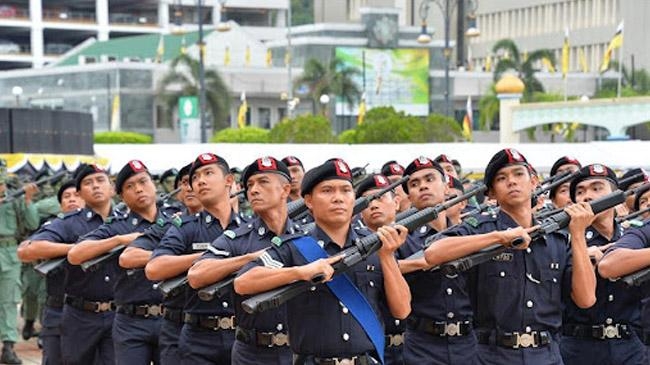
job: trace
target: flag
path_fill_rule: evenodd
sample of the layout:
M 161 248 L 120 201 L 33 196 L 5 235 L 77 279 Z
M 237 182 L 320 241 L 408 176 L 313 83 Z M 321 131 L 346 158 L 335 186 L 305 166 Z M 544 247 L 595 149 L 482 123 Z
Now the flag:
M 564 41 L 562 49 L 562 75 L 564 79 L 565 77 L 566 79 L 569 68 L 569 29 L 567 28 L 566 27 L 565 32 Z
M 464 138 L 468 141 L 472 142 L 472 135 L 473 117 L 472 104 L 471 100 L 471 96 L 468 96 L 466 107 L 466 114 L 463 120 L 463 129 L 462 133 Z
M 119 94 L 116 94 L 113 98 L 112 104 L 111 115 L 111 121 L 110 130 L 113 131 L 119 131 L 121 127 L 121 121 L 120 102 L 120 98 Z
M 589 69 L 584 51 L 585 50 L 581 48 L 579 49 L 578 50 L 578 58 L 581 70 L 584 73 L 588 73 L 589 71 Z
M 522 57 L 522 61 L 525 62 L 528 60 L 528 51 L 526 50 L 524 50 Z
M 272 53 L 271 49 L 267 49 L 266 53 L 266 57 L 265 62 L 267 67 L 271 67 L 272 65 Z
M 164 53 L 164 36 L 161 34 L 160 33 L 159 39 L 158 46 L 157 46 L 155 62 L 157 63 L 161 63 L 163 59 Z
M 542 58 L 542 60 L 541 60 L 543 64 L 550 73 L 555 73 L 555 69 L 553 65 L 549 59 L 547 58 Z
M 491 55 L 488 54 L 486 57 L 485 62 L 485 64 L 484 69 L 485 67 L 485 72 L 491 72 L 491 70 L 492 60 Z
M 239 128 L 244 128 L 246 125 L 246 116 L 248 107 L 247 104 L 245 92 L 242 92 L 241 96 L 240 98 L 242 103 L 241 104 L 238 111 L 238 115 L 237 119 Z
M 181 42 L 180 53 L 184 55 L 187 54 L 187 50 L 186 41 L 185 35 L 182 36 Z
M 361 101 L 359 105 L 358 116 L 357 121 L 357 125 L 361 125 L 364 121 L 366 112 L 366 104 L 365 97 L 362 97 Z
M 245 66 L 250 66 L 251 60 L 251 50 L 249 45 L 247 45 L 245 51 Z
M 614 49 L 621 48 L 623 41 L 623 28 L 624 26 L 622 21 L 617 28 L 617 30 L 615 34 L 611 40 L 605 52 L 602 63 L 600 69 L 600 73 L 607 71 L 611 58 Z
M 230 51 L 230 47 L 228 46 L 225 47 L 224 58 L 224 65 L 226 66 L 230 65 L 231 58 Z

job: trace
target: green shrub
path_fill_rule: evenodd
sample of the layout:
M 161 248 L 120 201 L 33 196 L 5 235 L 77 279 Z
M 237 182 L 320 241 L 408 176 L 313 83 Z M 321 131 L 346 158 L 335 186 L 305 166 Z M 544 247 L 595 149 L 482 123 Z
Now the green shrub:
M 243 128 L 229 128 L 223 129 L 214 134 L 210 141 L 217 143 L 269 143 L 269 130 L 256 127 L 245 127 Z
M 94 134 L 94 142 L 100 144 L 151 144 L 153 141 L 153 137 L 149 135 L 139 133 L 118 131 L 119 132 L 99 132 Z
M 269 134 L 269 141 L 272 143 L 329 143 L 334 141 L 331 125 L 328 119 L 323 116 L 316 116 L 309 114 L 305 114 L 296 117 L 290 120 L 286 119 L 275 125 Z
M 338 138 L 338 142 L 342 144 L 353 144 L 357 143 L 357 131 L 354 129 L 349 129 L 340 133 L 337 138 Z

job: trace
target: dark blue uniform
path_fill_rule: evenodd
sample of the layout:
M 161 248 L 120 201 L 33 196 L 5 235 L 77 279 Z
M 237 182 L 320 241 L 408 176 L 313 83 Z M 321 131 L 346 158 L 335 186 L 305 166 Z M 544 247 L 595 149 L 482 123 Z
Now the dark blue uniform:
M 64 266 L 64 289 L 67 300 L 70 304 L 64 305 L 60 318 L 61 356 L 65 364 L 89 364 L 94 362 L 98 364 L 114 364 L 113 340 L 111 334 L 114 313 L 110 310 L 94 313 L 87 304 L 87 310 L 79 309 L 85 303 L 110 303 L 113 299 L 113 281 L 117 274 L 117 267 L 113 265 L 104 265 L 95 271 L 86 273 L 78 266 L 66 264 Z M 85 208 L 67 214 L 44 227 L 33 239 L 45 240 L 61 243 L 76 243 L 81 236 L 97 228 L 103 224 L 103 218 L 90 209 Z M 44 347 L 56 347 L 55 339 L 47 336 L 51 341 L 44 341 Z M 57 313 L 48 308 L 45 315 L 56 321 Z M 56 336 L 57 328 L 44 328 L 45 333 Z
M 116 364 L 149 364 L 153 361 L 156 365 L 159 361 L 157 345 L 160 328 L 161 303 L 162 299 L 159 293 L 153 289 L 153 283 L 147 280 L 142 269 L 125 269 L 119 268 L 114 287 L 114 301 L 117 307 L 117 313 L 114 320 L 112 331 L 115 353 Z M 162 226 L 166 218 L 159 212 L 154 222 L 149 222 L 133 211 L 126 215 L 113 218 L 103 225 L 81 238 L 83 240 L 103 240 L 114 236 L 144 231 L 157 222 Z M 117 265 L 117 260 L 113 260 L 109 265 Z M 155 312 L 150 309 L 155 307 L 159 308 Z
M 286 306 L 254 315 L 246 313 L 241 307 L 241 303 L 245 298 L 235 293 L 235 312 L 237 321 L 236 340 L 232 350 L 232 363 L 241 365 L 248 364 L 271 364 L 288 365 L 292 364 L 292 353 L 288 345 L 287 334 Z M 216 239 L 200 259 L 209 258 L 223 259 L 240 256 L 267 248 L 282 242 L 282 238 L 275 235 L 259 217 L 251 222 Z M 298 228 L 288 219 L 285 229 L 284 235 L 293 235 Z
M 558 341 L 562 318 L 563 282 L 568 282 L 570 287 L 571 254 L 566 233 L 553 233 L 543 238 L 532 242 L 527 250 L 508 250 L 498 257 L 488 262 L 477 266 L 470 271 L 467 284 L 474 313 L 475 332 L 478 340 L 478 359 L 480 364 L 562 364 Z M 441 233 L 444 236 L 466 236 L 504 230 L 520 226 L 511 217 L 501 210 L 495 215 L 478 215 L 467 218 L 462 224 Z M 565 294 L 567 299 L 570 292 Z
M 644 345 L 638 335 L 641 331 L 641 301 L 643 297 L 641 290 L 629 288 L 622 282 L 613 281 L 600 277 L 597 271 L 596 304 L 588 309 L 580 309 L 571 302 L 566 306 L 562 341 L 561 345 L 562 355 L 566 364 L 647 364 Z M 622 234 L 622 228 L 616 223 L 614 229 L 614 235 L 611 240 L 599 234 L 592 226 L 585 231 L 588 246 L 601 246 L 618 240 Z M 635 244 L 632 236 L 628 236 L 618 247 L 632 248 L 630 244 Z
M 381 302 L 381 308 L 382 320 L 385 327 L 385 336 L 384 361 L 385 365 L 400 365 L 404 364 L 403 351 L 404 335 L 406 328 L 406 321 L 394 318 L 391 313 L 385 302 Z M 353 224 L 355 230 L 358 236 L 363 237 L 373 234 L 373 232 L 365 226 L 361 220 L 356 220 Z
M 315 364 L 314 358 L 326 359 L 341 358 L 351 358 L 355 356 L 370 356 L 377 358 L 373 344 L 359 323 L 326 285 L 316 285 L 313 290 L 298 296 L 287 302 L 287 308 L 290 339 L 290 346 L 295 356 L 295 364 Z M 367 299 L 379 321 L 381 314 L 381 302 L 385 300 L 382 269 L 377 255 L 373 254 L 350 269 L 345 274 Z M 290 239 L 279 246 L 275 246 L 264 254 L 256 261 L 245 266 L 240 272 L 244 272 L 255 266 L 280 267 L 289 267 L 305 265 L 307 261 L 299 252 Z M 312 235 L 330 256 L 352 246 L 358 235 L 351 229 L 343 248 L 331 240 L 317 225 Z
M 201 301 L 196 290 L 188 289 L 186 302 L 184 308 L 184 324 L 180 335 L 178 348 L 181 358 L 181 364 L 230 364 L 230 354 L 234 340 L 234 312 L 232 296 L 232 291 L 223 298 L 216 298 L 211 301 Z M 154 252 L 152 258 L 165 255 L 182 255 L 205 251 L 210 243 L 220 236 L 224 231 L 219 221 L 206 211 L 196 214 L 192 219 L 185 221 L 178 227 L 174 226 L 169 229 Z M 242 222 L 241 218 L 235 212 L 231 212 L 231 216 L 227 229 L 236 229 Z
M 451 276 L 444 275 L 439 271 L 417 271 L 405 275 L 411 291 L 412 299 L 411 305 L 412 311 L 407 321 L 404 345 L 404 359 L 406 364 L 472 364 L 476 362 L 476 338 L 473 331 L 472 322 L 473 314 L 466 282 L 466 274 Z M 411 233 L 404 245 L 398 249 L 398 258 L 404 259 L 424 248 L 425 240 L 438 232 L 429 226 L 425 225 Z M 447 225 L 452 226 L 448 220 Z

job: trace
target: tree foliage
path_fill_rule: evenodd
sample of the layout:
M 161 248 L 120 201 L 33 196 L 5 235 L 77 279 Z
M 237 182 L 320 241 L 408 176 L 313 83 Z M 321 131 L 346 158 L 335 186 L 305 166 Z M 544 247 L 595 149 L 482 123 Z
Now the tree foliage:
M 214 134 L 210 141 L 214 143 L 269 143 L 269 135 L 270 131 L 267 129 L 255 127 L 245 127 L 243 128 L 229 128 L 223 129 Z
M 301 76 L 294 80 L 294 86 L 306 85 L 309 90 L 309 96 L 312 100 L 313 110 L 313 114 L 322 113 L 322 108 L 320 101 L 321 95 L 332 95 L 341 99 L 348 104 L 353 105 L 360 99 L 361 91 L 352 79 L 361 72 L 357 68 L 345 66 L 341 60 L 336 58 L 332 59 L 328 65 L 323 64 L 319 60 L 312 58 L 306 62 Z
M 353 144 L 357 143 L 357 133 L 356 129 L 349 129 L 340 133 L 337 138 L 339 143 L 344 144 Z
M 269 134 L 269 142 L 274 143 L 329 143 L 334 141 L 333 133 L 331 125 L 328 119 L 323 116 L 319 115 L 304 114 L 291 119 L 286 119 L 275 125 L 271 130 Z

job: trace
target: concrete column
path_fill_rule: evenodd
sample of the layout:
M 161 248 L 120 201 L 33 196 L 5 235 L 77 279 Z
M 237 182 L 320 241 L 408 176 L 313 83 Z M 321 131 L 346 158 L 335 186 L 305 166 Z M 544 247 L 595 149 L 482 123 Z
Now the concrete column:
M 513 130 L 513 107 L 519 105 L 522 94 L 498 94 L 497 96 L 500 101 L 500 124 L 499 143 L 506 144 L 519 143 L 520 141 L 519 133 Z
M 161 28 L 166 30 L 169 29 L 169 3 L 166 1 L 160 1 L 158 5 L 158 13 L 157 11 L 158 19 L 158 24 Z
M 44 38 L 43 31 L 42 8 L 42 0 L 29 0 L 29 8 L 31 24 L 30 37 L 30 44 L 32 59 L 32 66 L 35 68 L 41 68 L 44 64 Z
M 279 28 L 283 28 L 287 26 L 287 20 L 286 16 L 287 14 L 287 10 L 285 9 L 278 9 L 277 11 L 276 22 L 275 26 Z
M 213 23 L 214 25 L 218 25 L 221 21 L 221 5 L 218 1 L 214 1 L 214 5 L 212 11 L 212 15 Z
M 105 41 L 109 39 L 109 13 L 108 0 L 96 0 L 96 17 L 98 28 L 97 39 L 100 41 Z

